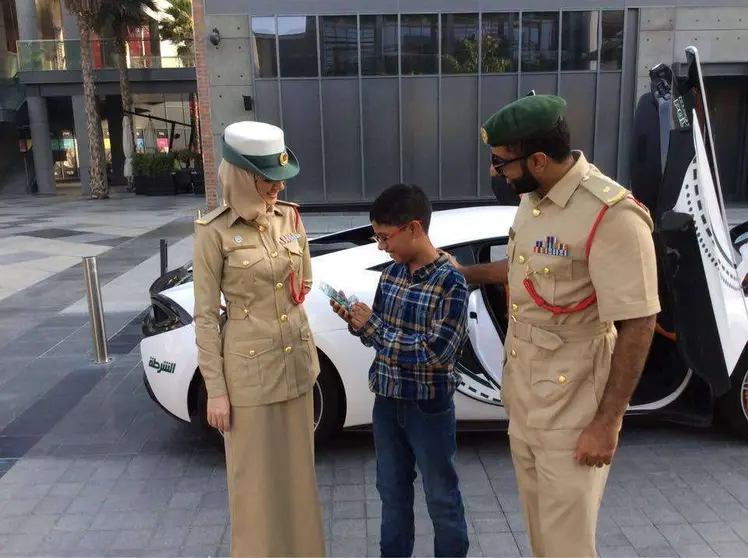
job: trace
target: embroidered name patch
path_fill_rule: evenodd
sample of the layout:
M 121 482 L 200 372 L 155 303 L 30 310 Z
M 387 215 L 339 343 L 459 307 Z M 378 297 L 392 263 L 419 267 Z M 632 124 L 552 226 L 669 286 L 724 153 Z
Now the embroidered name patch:
M 533 250 L 535 253 L 558 256 L 568 256 L 568 245 L 563 243 L 558 242 L 555 236 L 548 236 L 543 240 L 536 240 Z
M 287 244 L 294 241 L 298 239 L 302 236 L 298 233 L 289 233 L 291 234 L 284 235 L 280 237 L 280 243 L 283 245 Z

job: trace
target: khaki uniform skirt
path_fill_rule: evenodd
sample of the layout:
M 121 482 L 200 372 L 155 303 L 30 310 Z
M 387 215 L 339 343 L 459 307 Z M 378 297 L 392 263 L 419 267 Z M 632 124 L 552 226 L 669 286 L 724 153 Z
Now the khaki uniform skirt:
M 315 469 L 313 414 L 313 389 L 303 395 L 287 401 L 264 405 L 231 408 L 231 426 L 225 437 L 225 443 L 231 531 L 231 557 L 320 557 L 326 554 Z

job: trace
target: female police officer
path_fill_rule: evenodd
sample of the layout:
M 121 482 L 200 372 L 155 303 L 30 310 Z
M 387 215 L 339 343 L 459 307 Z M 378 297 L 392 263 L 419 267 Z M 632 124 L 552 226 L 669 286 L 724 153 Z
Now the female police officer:
M 227 127 L 222 138 L 222 161 L 218 171 L 226 203 L 197 221 L 193 267 L 195 298 L 195 323 L 199 365 L 208 393 L 208 423 L 225 433 L 225 442 L 231 530 L 231 556 L 324 556 L 325 548 L 314 466 L 313 385 L 319 372 L 319 362 L 303 305 L 304 297 L 311 287 L 311 263 L 305 230 L 295 205 L 276 199 L 286 180 L 299 174 L 297 157 L 285 146 L 283 130 L 261 122 L 238 122 Z M 227 319 L 224 327 L 219 326 L 220 293 L 224 295 Z

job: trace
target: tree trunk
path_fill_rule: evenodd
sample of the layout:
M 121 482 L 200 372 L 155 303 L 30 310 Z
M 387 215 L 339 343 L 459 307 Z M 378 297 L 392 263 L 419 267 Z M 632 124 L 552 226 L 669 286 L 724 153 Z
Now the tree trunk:
M 133 110 L 133 102 L 130 88 L 126 55 L 126 30 L 121 26 L 115 27 L 115 45 L 117 57 L 117 65 L 119 73 L 120 87 L 120 92 L 122 101 L 122 105 L 126 117 L 129 121 L 132 138 L 132 144 L 135 145 L 133 118 L 131 113 Z M 127 191 L 134 191 L 134 177 L 130 175 L 127 179 Z
M 102 154 L 103 150 L 101 123 L 94 81 L 92 65 L 91 35 L 92 25 L 78 14 L 77 21 L 79 34 L 81 55 L 81 65 L 83 81 L 84 105 L 89 146 L 90 175 L 91 197 L 95 199 L 108 199 L 108 185 L 105 174 Z
M 190 122 L 191 126 L 190 139 L 188 149 L 195 151 L 199 151 L 198 138 L 199 133 L 198 128 L 197 101 L 197 97 L 195 93 L 190 93 L 189 99 Z

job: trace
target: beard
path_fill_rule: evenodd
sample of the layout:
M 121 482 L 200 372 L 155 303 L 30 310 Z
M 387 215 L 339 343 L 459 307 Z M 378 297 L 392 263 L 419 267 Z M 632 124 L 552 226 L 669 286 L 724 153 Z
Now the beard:
M 532 192 L 538 189 L 541 185 L 537 179 L 532 175 L 527 167 L 526 162 L 522 160 L 521 164 L 523 172 L 520 178 L 509 181 L 517 194 L 524 194 Z

